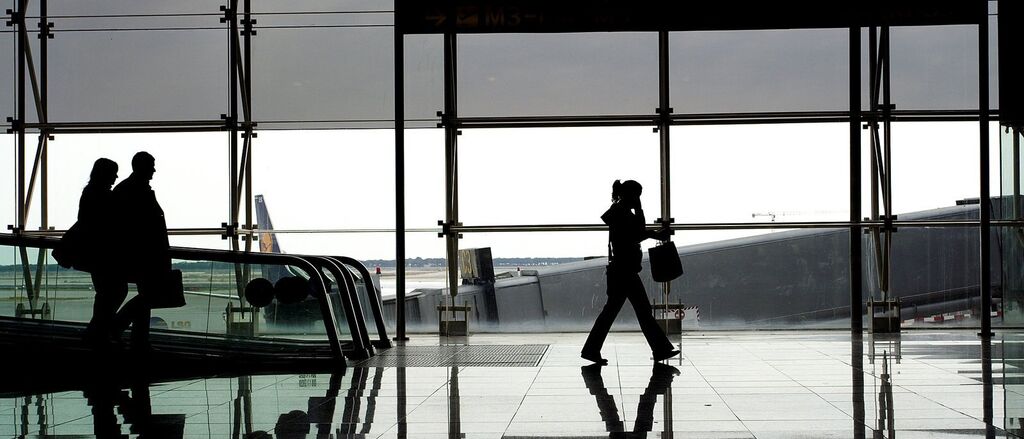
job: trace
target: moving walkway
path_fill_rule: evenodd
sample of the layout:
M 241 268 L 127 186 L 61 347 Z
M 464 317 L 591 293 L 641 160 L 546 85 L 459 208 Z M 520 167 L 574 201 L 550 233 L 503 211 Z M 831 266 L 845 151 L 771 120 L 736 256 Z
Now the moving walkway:
M 172 267 L 182 270 L 186 301 L 185 307 L 152 310 L 148 367 L 173 375 L 187 371 L 224 372 L 290 370 L 300 367 L 344 367 L 347 359 L 359 360 L 373 356 L 376 350 L 391 347 L 382 316 L 380 292 L 372 283 L 368 270 L 354 258 L 255 253 L 171 247 Z M 27 365 L 67 365 L 77 361 L 102 362 L 132 355 L 124 349 L 98 351 L 82 341 L 86 324 L 91 317 L 94 294 L 90 274 L 58 266 L 49 253 L 59 244 L 59 239 L 0 234 L 0 348 L 7 358 L 25 359 Z M 290 307 L 312 311 L 316 315 L 297 324 L 266 318 L 260 308 L 272 304 L 282 310 Z M 261 276 L 267 273 L 277 273 L 277 280 Z M 136 287 L 130 283 L 130 298 Z

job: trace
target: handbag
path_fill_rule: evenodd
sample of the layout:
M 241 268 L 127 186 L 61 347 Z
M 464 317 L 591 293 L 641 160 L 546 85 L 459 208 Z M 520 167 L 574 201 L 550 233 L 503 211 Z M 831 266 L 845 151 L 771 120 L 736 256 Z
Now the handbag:
M 677 278 L 683 274 L 683 271 L 679 255 L 675 245 L 672 241 L 665 241 L 650 249 L 649 254 L 650 266 L 653 279 L 658 282 L 667 282 Z
M 151 309 L 172 308 L 176 308 L 183 307 L 185 304 L 182 274 L 181 270 L 173 269 L 168 271 L 164 272 L 159 276 L 137 284 L 139 292 L 146 300 Z
M 83 227 L 80 222 L 75 222 L 61 237 L 58 243 L 52 251 L 52 256 L 59 266 L 66 269 L 73 269 L 85 272 L 93 272 L 92 261 L 83 254 L 87 250 L 83 238 Z

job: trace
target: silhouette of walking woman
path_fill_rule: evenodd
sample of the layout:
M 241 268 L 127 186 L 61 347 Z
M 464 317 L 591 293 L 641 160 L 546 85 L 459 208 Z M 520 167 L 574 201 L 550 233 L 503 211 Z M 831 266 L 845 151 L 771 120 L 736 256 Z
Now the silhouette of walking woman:
M 167 229 L 164 214 L 149 183 L 155 172 L 155 158 L 145 151 L 136 153 L 132 160 L 132 174 L 114 188 L 113 192 L 120 214 L 124 239 L 121 246 L 125 263 L 127 281 L 136 283 L 140 294 L 128 301 L 116 315 L 116 329 L 121 333 L 131 325 L 131 349 L 136 350 L 148 350 L 149 325 L 151 306 L 145 292 L 158 290 L 171 267 Z
M 120 276 L 114 263 L 115 255 L 110 252 L 111 244 L 104 241 L 114 235 L 110 222 L 116 207 L 111 189 L 117 177 L 118 165 L 110 159 L 99 158 L 94 163 L 87 186 L 83 190 L 80 200 L 77 225 L 80 229 L 79 236 L 81 241 L 76 244 L 79 254 L 76 261 L 76 267 L 90 272 L 96 295 L 94 300 L 93 315 L 86 329 L 85 336 L 87 342 L 97 345 L 106 345 L 111 339 L 115 314 L 127 295 L 127 285 Z
M 652 370 L 648 385 L 639 397 L 633 429 L 631 433 L 624 430 L 624 425 L 614 398 L 608 391 L 603 381 L 601 364 L 592 364 L 581 367 L 581 373 L 589 393 L 595 397 L 601 417 L 611 437 L 646 438 L 648 432 L 652 432 L 654 425 L 654 411 L 657 401 L 657 395 L 663 395 L 667 401 L 670 397 L 668 391 L 671 386 L 674 377 L 680 375 L 678 369 L 663 363 L 655 363 Z
M 630 180 L 623 182 L 616 180 L 612 188 L 612 206 L 600 217 L 609 227 L 609 262 L 606 270 L 607 288 L 607 302 L 596 320 L 582 349 L 581 357 L 598 364 L 607 364 L 607 360 L 601 357 L 600 352 L 612 324 L 626 299 L 632 304 L 643 333 L 656 361 L 667 359 L 679 353 L 657 325 L 652 313 L 650 303 L 640 277 L 642 254 L 640 243 L 647 238 L 668 239 L 668 230 L 653 232 L 646 229 L 646 223 L 640 200 L 642 187 L 638 182 Z

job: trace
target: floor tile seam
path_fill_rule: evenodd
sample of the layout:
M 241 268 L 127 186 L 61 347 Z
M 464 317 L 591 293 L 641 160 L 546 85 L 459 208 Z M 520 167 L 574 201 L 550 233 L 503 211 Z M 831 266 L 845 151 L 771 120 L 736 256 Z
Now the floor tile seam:
M 186 415 L 186 419 L 187 419 L 204 414 L 210 414 L 211 410 L 219 408 L 233 403 L 234 399 L 211 406 L 207 405 L 205 410 L 201 411 L 201 412 L 190 415 Z
M 828 400 L 820 394 L 814 391 L 807 386 L 769 362 L 765 361 L 765 363 L 790 380 L 809 392 L 816 396 L 819 400 L 823 401 L 841 413 L 847 416 L 850 420 L 856 420 L 844 411 L 833 402 Z M 806 349 L 811 350 L 827 357 L 828 355 L 820 350 L 806 345 L 806 343 L 800 343 L 800 345 Z M 852 365 L 850 365 L 851 369 Z
M 91 414 L 81 416 L 61 422 L 54 424 L 47 424 L 46 427 L 49 428 L 56 428 L 60 426 L 64 426 L 70 424 L 80 421 L 84 419 L 92 418 L 94 416 L 90 413 Z M 39 434 L 40 429 L 38 424 L 34 426 L 34 430 L 31 430 L 29 434 Z
M 625 399 L 622 389 L 622 374 L 620 365 L 617 361 L 615 367 L 617 383 L 616 387 L 619 398 L 617 399 L 616 408 L 620 414 L 619 420 L 625 425 L 626 420 L 625 417 L 626 414 Z M 615 347 L 616 361 L 618 358 L 618 351 Z
M 543 366 L 539 366 L 535 372 L 534 377 L 529 386 L 523 394 L 515 410 L 509 420 L 506 424 L 504 429 L 502 433 L 503 436 L 507 434 L 509 429 L 523 405 L 525 399 L 529 394 L 534 385 L 537 381 Z M 547 357 L 547 353 L 550 349 L 546 349 L 543 358 Z M 539 364 L 543 362 L 538 362 Z
M 158 396 L 172 391 L 176 391 L 181 389 L 206 380 L 192 380 L 187 383 L 182 384 L 170 389 L 167 389 L 153 393 L 151 389 L 151 397 Z M 167 384 L 165 383 L 159 383 L 162 384 Z M 149 387 L 151 388 L 151 384 Z
M 407 409 L 407 411 L 402 418 L 397 421 L 392 427 L 393 429 L 404 420 L 408 418 L 412 413 L 424 405 L 429 399 L 437 394 L 443 388 L 447 389 L 450 386 L 451 380 L 450 374 L 447 379 L 442 383 L 435 388 L 430 394 L 423 398 L 420 402 L 416 404 L 411 408 Z M 390 428 L 386 430 L 385 429 L 385 433 L 391 430 Z
M 737 416 L 735 411 L 725 399 L 718 391 L 718 389 L 713 386 L 702 373 L 699 367 L 690 360 L 687 360 L 696 372 L 715 393 L 715 394 L 736 420 L 741 424 L 748 434 L 756 438 L 755 434 L 745 422 Z
M 954 408 L 935 400 L 925 396 L 923 394 L 904 388 L 898 384 L 893 386 L 901 388 L 908 391 L 907 392 L 925 399 L 942 407 L 947 410 L 955 412 L 975 420 L 985 423 L 984 419 L 980 419 L 965 412 Z M 995 427 L 994 423 L 987 423 L 987 425 L 991 425 Z

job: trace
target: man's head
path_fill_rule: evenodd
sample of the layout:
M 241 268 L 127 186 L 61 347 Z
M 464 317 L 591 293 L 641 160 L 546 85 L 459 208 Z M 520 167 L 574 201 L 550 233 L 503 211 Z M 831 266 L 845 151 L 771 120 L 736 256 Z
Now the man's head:
M 133 174 L 147 181 L 151 180 L 155 171 L 155 160 L 153 156 L 143 150 L 134 155 L 131 162 Z

